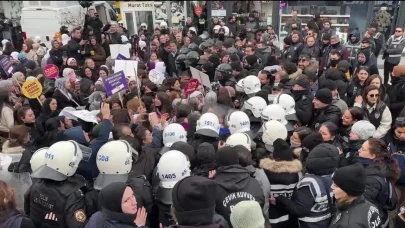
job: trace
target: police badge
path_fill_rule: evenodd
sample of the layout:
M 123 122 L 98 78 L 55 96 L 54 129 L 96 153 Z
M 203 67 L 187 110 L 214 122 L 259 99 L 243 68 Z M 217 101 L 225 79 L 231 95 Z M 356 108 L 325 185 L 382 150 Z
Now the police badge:
M 375 118 L 378 119 L 380 117 L 380 113 L 378 112 L 375 113 Z

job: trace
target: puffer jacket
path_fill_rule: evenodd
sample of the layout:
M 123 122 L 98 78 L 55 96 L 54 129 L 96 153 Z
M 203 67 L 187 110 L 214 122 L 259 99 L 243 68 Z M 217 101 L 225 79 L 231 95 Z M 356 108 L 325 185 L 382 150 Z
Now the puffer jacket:
M 316 58 L 314 59 L 319 60 L 320 54 L 320 49 L 319 47 L 316 43 L 312 46 L 307 46 L 309 45 L 305 44 L 303 50 L 301 51 L 301 55 L 304 54 L 310 55 L 308 56 L 311 58 Z
M 314 110 L 314 112 L 312 118 L 311 128 L 317 128 L 322 124 L 329 121 L 333 123 L 337 126 L 339 125 L 341 116 L 342 114 L 340 110 L 337 106 L 331 105 L 329 105 L 322 109 L 318 109 Z
M 401 111 L 405 106 L 405 77 L 403 76 L 397 77 L 399 76 L 393 76 L 395 77 L 391 77 L 391 79 L 392 85 L 387 88 L 387 95 L 389 98 L 390 102 L 389 107 L 392 115 L 392 119 L 394 120 L 400 115 Z

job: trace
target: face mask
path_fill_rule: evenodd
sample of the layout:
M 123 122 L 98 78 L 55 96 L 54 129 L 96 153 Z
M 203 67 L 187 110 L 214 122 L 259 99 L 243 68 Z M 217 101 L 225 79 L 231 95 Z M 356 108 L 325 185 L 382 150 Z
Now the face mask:
M 340 60 L 330 60 L 330 63 L 332 67 L 336 67 Z
M 301 147 L 301 143 L 294 142 L 291 138 L 290 136 L 290 140 L 291 148 L 296 148 Z

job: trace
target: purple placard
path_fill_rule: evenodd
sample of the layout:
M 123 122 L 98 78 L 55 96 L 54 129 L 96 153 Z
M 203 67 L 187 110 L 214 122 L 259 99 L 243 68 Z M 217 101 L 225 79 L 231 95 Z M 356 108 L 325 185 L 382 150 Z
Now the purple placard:
M 119 55 L 116 57 L 116 60 L 127 60 L 129 59 L 121 54 L 117 54 Z
M 109 95 L 107 96 L 112 96 L 114 94 L 123 90 L 129 89 L 128 88 L 128 84 L 126 80 L 124 72 L 122 70 L 118 72 L 110 75 L 104 79 L 103 80 L 106 91 L 106 93 Z
M 13 69 L 12 64 L 10 60 L 10 57 L 8 56 L 2 56 L 0 59 L 0 65 L 7 75 L 10 75 L 12 73 Z

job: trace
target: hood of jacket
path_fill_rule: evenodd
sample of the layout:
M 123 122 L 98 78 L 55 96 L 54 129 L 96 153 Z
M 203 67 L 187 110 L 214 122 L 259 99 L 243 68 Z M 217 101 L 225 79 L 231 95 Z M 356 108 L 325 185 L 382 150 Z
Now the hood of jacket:
M 362 48 L 364 49 L 359 49 L 359 50 L 356 57 L 356 61 L 358 61 L 358 56 L 360 53 L 364 54 L 366 60 L 365 61 L 363 64 L 359 64 L 363 66 L 369 66 L 367 65 L 369 62 L 371 53 L 370 48 Z
M 345 77 L 345 74 L 341 71 L 339 69 L 333 68 L 329 68 L 325 73 L 325 79 L 329 79 L 333 81 L 341 80 L 343 81 Z
M 244 189 L 248 184 L 252 174 L 253 173 L 246 168 L 239 165 L 230 165 L 232 166 L 228 166 L 220 167 L 218 168 L 215 176 L 214 179 L 218 184 L 229 191 L 234 192 Z
M 353 43 L 358 43 L 360 40 L 360 33 L 358 29 L 359 28 L 356 28 L 350 32 L 347 37 L 347 41 Z M 352 42 L 350 38 L 351 36 L 355 36 L 357 38 L 355 42 Z
M 6 154 L 23 153 L 25 150 L 25 148 L 21 146 L 13 147 L 11 147 L 10 143 L 11 144 L 10 140 L 7 140 L 3 143 L 2 148 L 2 153 Z
M 65 140 L 73 140 L 80 144 L 84 145 L 88 145 L 89 144 L 86 139 L 83 133 L 83 131 L 82 127 L 78 126 L 79 127 L 75 127 L 65 130 L 64 132 Z
M 296 72 L 293 73 L 288 76 L 289 78 L 290 79 L 295 80 L 300 76 L 302 75 L 302 70 L 298 68 Z
M 291 161 L 277 161 L 269 158 L 265 158 L 260 161 L 260 168 L 276 173 L 297 173 L 302 171 L 302 163 L 297 159 L 295 159 Z

